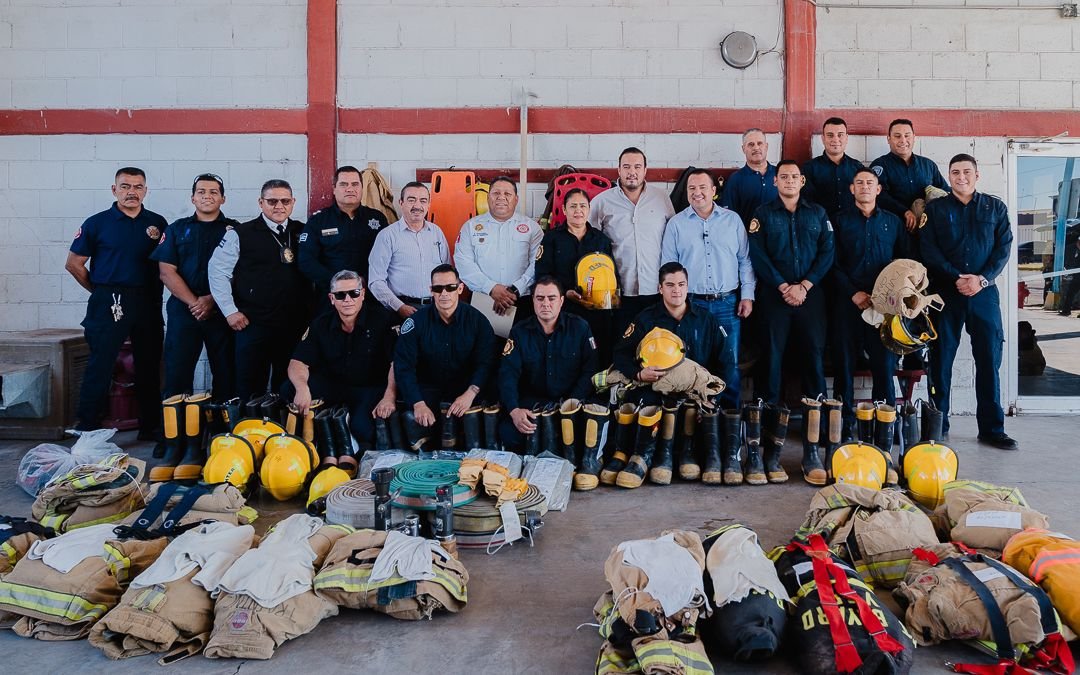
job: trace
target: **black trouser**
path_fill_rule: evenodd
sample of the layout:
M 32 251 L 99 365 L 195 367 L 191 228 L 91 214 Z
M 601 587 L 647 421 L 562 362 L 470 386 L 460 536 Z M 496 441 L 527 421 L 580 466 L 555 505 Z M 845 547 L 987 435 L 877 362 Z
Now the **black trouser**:
M 235 377 L 233 365 L 234 345 L 234 335 L 223 315 L 217 310 L 207 319 L 200 321 L 194 318 L 186 305 L 174 296 L 165 304 L 168 321 L 165 339 L 165 381 L 163 398 L 192 391 L 196 366 L 202 350 L 205 345 L 213 380 L 213 393 L 215 401 L 225 401 L 235 396 Z
M 620 306 L 614 310 L 612 319 L 611 334 L 614 340 L 620 339 L 626 329 L 641 311 L 661 301 L 661 297 L 658 293 L 653 295 L 625 296 L 620 296 Z
M 1080 273 L 1074 273 L 1071 277 L 1067 285 L 1063 283 L 1063 292 L 1059 306 L 1059 312 L 1062 314 L 1070 314 L 1072 310 L 1075 299 L 1080 290 Z
M 823 356 L 827 324 L 824 294 L 818 289 L 812 289 L 802 305 L 794 307 L 784 302 L 778 291 L 767 289 L 758 293 L 758 307 L 754 313 L 760 312 L 759 334 L 764 351 L 758 365 L 758 375 L 755 379 L 755 397 L 761 398 L 768 403 L 778 403 L 781 397 L 782 369 L 786 347 L 793 330 L 798 357 L 802 372 L 803 395 L 813 398 L 826 393 L 823 363 Z
M 563 309 L 583 318 L 588 324 L 594 340 L 597 353 L 597 363 L 602 370 L 612 364 L 614 341 L 612 333 L 613 310 L 592 309 L 584 307 L 568 299 L 564 304 Z
M 248 401 L 253 394 L 267 392 L 269 383 L 269 391 L 279 391 L 287 377 L 287 368 L 294 349 L 304 329 L 300 321 L 269 325 L 252 321 L 246 328 L 235 333 L 235 354 L 237 389 L 238 394 L 243 401 Z
M 895 404 L 896 393 L 894 376 L 899 356 L 884 347 L 877 328 L 865 322 L 859 309 L 848 298 L 835 296 L 830 297 L 830 329 L 834 377 L 833 397 L 843 402 L 843 416 L 845 420 L 854 420 L 854 372 L 858 358 L 866 350 L 873 379 L 872 396 L 875 401 L 884 401 L 890 405 Z
M 373 410 L 385 391 L 385 387 L 373 386 L 352 386 L 317 373 L 309 373 L 308 385 L 313 399 L 322 399 L 326 406 L 345 405 L 349 408 L 349 427 L 354 438 L 361 443 L 374 444 L 374 433 Z M 295 388 L 287 378 L 281 389 L 281 394 L 286 400 L 291 402 L 295 396 Z
M 161 427 L 160 378 L 163 332 L 160 298 L 160 290 L 99 286 L 92 292 L 87 305 L 87 312 L 82 324 L 90 350 L 90 356 L 84 373 L 77 413 L 80 429 L 90 430 L 98 428 L 105 411 L 115 363 L 125 338 L 131 337 L 135 370 L 135 391 L 140 413 L 139 426 L 141 433 L 156 433 Z M 121 306 L 124 315 L 116 322 L 111 307 L 117 300 Z

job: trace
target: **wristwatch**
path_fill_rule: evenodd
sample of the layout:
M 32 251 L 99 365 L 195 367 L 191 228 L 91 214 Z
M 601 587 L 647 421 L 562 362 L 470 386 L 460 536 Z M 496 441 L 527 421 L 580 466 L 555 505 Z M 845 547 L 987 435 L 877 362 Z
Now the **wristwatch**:
M 990 284 L 990 282 L 984 277 L 980 276 L 979 278 L 980 280 L 980 284 L 981 288 L 987 288 Z

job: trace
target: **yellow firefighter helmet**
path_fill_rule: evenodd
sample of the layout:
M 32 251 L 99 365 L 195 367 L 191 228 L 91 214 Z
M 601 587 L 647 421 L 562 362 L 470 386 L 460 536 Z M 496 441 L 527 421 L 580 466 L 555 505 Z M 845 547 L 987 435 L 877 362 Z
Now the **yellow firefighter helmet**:
M 900 315 L 886 315 L 879 328 L 881 340 L 886 348 L 899 355 L 905 355 L 925 348 L 929 342 L 937 338 L 937 334 L 927 312 L 923 312 L 913 319 L 909 319 Z
M 857 485 L 871 489 L 880 490 L 884 484 L 887 472 L 887 463 L 882 451 L 873 445 L 861 443 L 849 443 L 840 446 L 836 449 L 831 459 L 831 467 L 832 475 L 836 483 L 844 483 Z
M 276 500 L 283 501 L 291 499 L 302 492 L 310 474 L 318 464 L 319 460 L 313 447 L 298 437 L 284 433 L 267 437 L 264 446 L 265 454 L 260 471 L 261 484 Z
M 481 215 L 487 213 L 489 209 L 488 202 L 488 198 L 490 187 L 489 183 L 477 182 L 473 188 L 475 199 L 476 214 Z
M 642 367 L 650 367 L 667 370 L 679 364 L 684 360 L 686 350 L 682 339 L 670 331 L 656 326 L 644 336 L 638 346 L 637 355 Z
M 203 467 L 203 480 L 209 484 L 229 483 L 242 490 L 246 489 L 256 470 L 256 455 L 253 446 L 248 439 L 229 433 L 215 435 L 211 440 L 208 458 Z
M 930 440 L 908 449 L 904 456 L 902 469 L 908 491 L 915 500 L 930 509 L 935 509 L 944 501 L 944 486 L 957 478 L 958 468 L 958 459 L 953 449 Z
M 264 457 L 264 444 L 267 438 L 272 435 L 285 433 L 284 427 L 278 423 L 264 418 L 245 418 L 236 423 L 232 433 L 249 441 L 254 449 L 257 468 Z
M 335 466 L 329 466 L 317 474 L 313 479 L 310 486 L 308 496 L 307 507 L 310 509 L 313 503 L 323 498 L 332 490 L 336 487 L 350 480 L 349 474 L 342 469 Z M 319 512 L 323 511 L 325 507 L 324 504 L 316 507 Z
M 576 276 L 577 290 L 581 297 L 581 304 L 593 309 L 613 309 L 619 305 L 618 282 L 614 262 L 610 256 L 600 253 L 591 253 L 581 257 L 576 266 Z

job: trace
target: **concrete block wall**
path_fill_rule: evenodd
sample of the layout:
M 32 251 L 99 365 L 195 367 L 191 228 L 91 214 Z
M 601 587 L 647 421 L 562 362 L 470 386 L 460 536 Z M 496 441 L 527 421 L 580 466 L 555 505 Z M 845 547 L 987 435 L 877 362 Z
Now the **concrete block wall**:
M 1080 104 L 1080 21 L 1062 17 L 1056 7 L 1033 8 L 1024 0 L 1000 0 L 998 9 L 963 8 L 963 2 L 933 3 L 959 6 L 955 9 L 906 8 L 902 9 L 873 8 L 876 0 L 870 0 L 854 8 L 817 9 L 817 104 L 821 107 L 1020 109 L 1068 110 Z
M 307 198 L 306 138 L 292 135 L 172 136 L 166 135 L 61 135 L 53 136 L 0 136 L 0 242 L 0 331 L 58 327 L 78 327 L 84 315 L 87 294 L 63 268 L 71 239 L 85 217 L 109 207 L 113 201 L 110 189 L 116 169 L 132 164 L 146 170 L 149 190 L 145 205 L 170 221 L 193 213 L 189 191 L 193 177 L 207 171 L 222 176 L 226 187 L 225 214 L 240 221 L 258 216 L 259 188 L 267 178 L 284 178 L 292 183 L 298 202 L 294 213 L 306 220 Z
M 347 107 L 472 107 L 517 105 L 523 83 L 537 96 L 530 104 L 552 106 L 696 106 L 778 108 L 784 103 L 780 53 L 765 54 L 745 71 L 729 67 L 720 59 L 719 43 L 730 31 L 741 30 L 755 35 L 760 51 L 779 46 L 782 4 L 779 0 L 548 0 L 526 3 L 515 0 L 438 0 L 405 12 L 397 0 L 341 0 L 339 7 L 339 103 Z
M 279 107 L 303 106 L 306 101 L 306 1 L 298 0 L 157 0 L 150 9 L 137 0 L 25 0 L 5 5 L 0 16 L 0 108 L 25 109 L 60 108 Z

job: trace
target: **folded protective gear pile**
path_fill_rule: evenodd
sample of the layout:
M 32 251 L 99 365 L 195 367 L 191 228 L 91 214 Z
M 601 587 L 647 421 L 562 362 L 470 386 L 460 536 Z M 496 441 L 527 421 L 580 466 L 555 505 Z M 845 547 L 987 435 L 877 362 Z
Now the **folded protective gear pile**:
M 955 481 L 944 486 L 944 501 L 943 508 L 951 528 L 950 539 L 999 558 L 1009 538 L 1021 531 L 1029 528 L 1046 529 L 1049 525 L 1049 520 L 1045 515 L 1029 507 L 1018 489 L 999 486 L 976 481 Z
M 1002 561 L 1023 573 L 1038 584 L 1049 596 L 1064 623 L 1075 633 L 1080 634 L 1080 543 L 1065 535 L 1044 530 L 1030 529 L 1019 533 L 1010 538 L 1003 552 Z
M 701 408 L 711 411 L 715 406 L 712 400 L 726 389 L 726 383 L 693 360 L 683 358 L 678 364 L 663 372 L 658 380 L 650 385 L 653 390 L 665 396 L 675 397 L 684 396 L 694 402 Z M 598 391 L 603 391 L 616 386 L 620 391 L 645 385 L 629 378 L 613 367 L 599 373 L 591 379 Z
M 208 488 L 189 505 L 179 515 L 173 526 L 181 527 L 206 520 L 222 521 L 236 526 L 251 523 L 257 516 L 253 508 L 246 506 L 246 501 L 239 489 L 230 484 L 219 484 Z M 149 522 L 145 529 L 153 530 L 159 528 L 163 523 L 184 500 L 191 486 L 186 486 L 173 483 L 154 483 L 149 485 L 146 495 L 146 505 L 154 504 L 163 493 L 169 493 L 164 504 L 154 519 Z M 133 526 L 146 514 L 147 508 L 137 510 L 123 519 L 120 525 Z
M 39 493 L 31 508 L 32 518 L 43 526 L 52 528 L 60 533 L 80 527 L 118 521 L 143 505 L 139 485 L 145 466 L 144 462 L 121 453 L 108 456 L 98 464 L 78 466 L 66 474 L 54 480 Z

